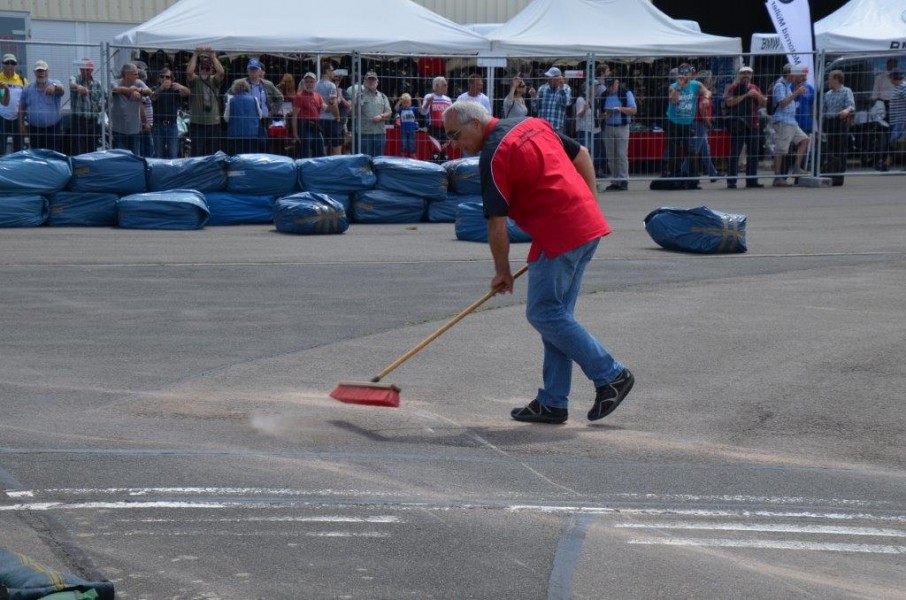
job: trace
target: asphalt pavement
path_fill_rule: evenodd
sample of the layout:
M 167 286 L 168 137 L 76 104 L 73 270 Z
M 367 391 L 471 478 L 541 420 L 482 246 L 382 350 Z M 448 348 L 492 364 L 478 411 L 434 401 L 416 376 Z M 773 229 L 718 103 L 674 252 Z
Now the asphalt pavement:
M 517 282 L 515 294 L 496 297 L 385 378 L 402 387 L 400 409 L 352 406 L 327 397 L 339 381 L 368 379 L 486 291 L 493 270 L 486 245 L 457 241 L 451 224 L 355 225 L 339 236 L 290 236 L 266 226 L 213 227 L 193 233 L 88 228 L 0 229 L 0 545 L 57 569 L 115 581 L 118 599 L 487 598 L 906 598 L 906 324 L 906 210 L 902 176 L 848 177 L 844 188 L 733 190 L 706 181 L 701 191 L 651 192 L 643 182 L 599 197 L 614 233 L 603 240 L 587 272 L 578 317 L 636 375 L 636 387 L 619 410 L 598 423 L 584 419 L 594 390 L 576 369 L 568 423 L 558 427 L 512 422 L 508 411 L 531 400 L 540 380 L 541 343 L 524 319 L 525 282 Z M 657 206 L 703 206 L 748 215 L 747 254 L 704 256 L 662 251 L 645 233 L 641 220 Z M 512 263 L 523 261 L 529 246 L 513 245 Z

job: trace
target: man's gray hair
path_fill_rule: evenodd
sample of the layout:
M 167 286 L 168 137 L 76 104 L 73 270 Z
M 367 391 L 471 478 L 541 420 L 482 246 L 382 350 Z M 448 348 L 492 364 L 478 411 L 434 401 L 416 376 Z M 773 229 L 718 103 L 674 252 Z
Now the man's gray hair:
M 439 84 L 442 83 L 447 83 L 447 81 L 445 77 L 441 76 L 438 76 L 433 79 L 432 84 L 432 90 L 436 89 Z
M 465 125 L 476 119 L 484 126 L 491 120 L 492 116 L 482 105 L 470 100 L 457 100 L 449 107 L 444 112 L 444 118 L 446 118 L 448 113 L 454 116 L 458 124 Z
M 121 69 L 121 75 L 125 75 L 127 73 L 138 73 L 139 70 L 136 64 L 132 63 L 125 63 Z

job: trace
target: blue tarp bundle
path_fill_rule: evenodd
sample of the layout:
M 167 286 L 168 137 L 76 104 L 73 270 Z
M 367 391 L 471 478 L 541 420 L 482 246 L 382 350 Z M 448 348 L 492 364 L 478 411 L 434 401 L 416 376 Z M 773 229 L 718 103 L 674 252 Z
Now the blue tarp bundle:
M 458 194 L 467 195 L 481 195 L 481 185 L 479 173 L 479 157 L 469 157 L 446 162 L 442 165 L 447 172 L 450 191 Z
M 359 223 L 385 224 L 396 223 L 416 223 L 421 221 L 425 213 L 426 205 L 426 199 L 417 196 L 381 190 L 371 190 L 357 193 L 353 205 L 352 214 L 354 222 Z
M 146 171 L 145 159 L 135 156 L 129 150 L 114 149 L 83 154 L 71 157 L 72 175 L 67 190 L 77 192 L 103 192 L 124 195 L 147 192 Z
M 71 574 L 56 571 L 38 563 L 24 555 L 0 548 L 0 586 L 7 588 L 10 600 L 36 600 L 55 593 L 73 590 L 85 591 L 94 590 L 99 600 L 114 600 L 115 592 L 113 583 L 106 580 L 91 582 Z
M 268 154 L 240 154 L 232 157 L 229 162 L 228 172 L 227 191 L 248 194 L 281 196 L 291 194 L 295 189 L 297 178 L 297 172 L 294 160 L 288 157 Z
M 458 205 L 455 227 L 456 236 L 458 240 L 467 241 L 488 242 L 487 221 L 484 217 L 482 202 L 463 202 Z M 514 243 L 531 242 L 531 237 L 515 224 L 512 220 L 507 218 L 507 226 L 510 242 Z
M 0 194 L 0 227 L 35 227 L 44 224 L 48 217 L 49 212 L 47 200 L 43 196 L 34 194 Z
M 148 191 L 160 191 L 174 189 L 191 189 L 203 192 L 215 192 L 225 190 L 227 185 L 227 168 L 229 156 L 223 152 L 219 151 L 212 155 L 188 158 L 168 159 L 147 159 L 148 175 Z
M 307 191 L 329 194 L 334 198 L 338 195 L 373 189 L 377 179 L 374 173 L 370 156 L 361 154 L 354 155 L 337 155 L 297 160 L 298 182 L 300 189 Z
M 242 194 L 227 192 L 210 192 L 203 195 L 210 211 L 210 217 L 206 225 L 270 224 L 273 220 L 274 196 Z
M 208 219 L 209 211 L 202 193 L 192 190 L 172 190 L 160 192 L 152 192 L 127 196 L 117 202 L 119 226 L 123 228 L 138 229 L 192 230 L 203 228 Z
M 644 220 L 646 230 L 653 240 L 666 249 L 698 253 L 739 253 L 746 252 L 746 229 L 747 219 L 746 215 L 723 213 L 702 206 L 692 209 L 661 207 L 648 214 Z
M 381 156 L 372 159 L 373 166 L 377 177 L 377 189 L 386 191 L 397 192 L 424 198 L 444 198 L 447 191 L 447 177 L 446 170 L 440 165 L 434 163 L 406 158 Z
M 0 193 L 15 193 L 48 194 L 65 189 L 72 175 L 69 158 L 62 154 L 49 150 L 24 150 L 0 158 Z
M 95 193 L 59 192 L 49 196 L 50 214 L 47 223 L 51 226 L 112 226 L 116 224 L 117 218 L 117 205 L 118 195 L 110 193 Z
M 465 202 L 482 204 L 482 199 L 480 195 L 461 195 L 452 193 L 448 193 L 443 200 L 434 199 L 428 200 L 427 217 L 429 222 L 440 223 L 455 223 L 459 204 Z
M 348 230 L 349 224 L 346 212 L 342 204 L 326 194 L 307 192 L 303 192 L 281 198 L 276 202 L 273 215 L 273 219 L 276 229 L 282 232 L 307 235 L 320 234 L 340 234 Z

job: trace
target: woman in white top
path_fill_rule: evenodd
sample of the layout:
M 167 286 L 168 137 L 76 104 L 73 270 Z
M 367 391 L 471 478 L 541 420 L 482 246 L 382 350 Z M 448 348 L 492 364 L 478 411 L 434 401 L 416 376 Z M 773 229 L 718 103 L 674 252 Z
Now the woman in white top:
M 503 102 L 502 118 L 506 119 L 511 118 L 524 117 L 528 116 L 528 108 L 525 98 L 526 93 L 531 98 L 535 96 L 535 92 L 534 88 L 528 88 L 527 85 L 521 75 L 517 75 L 512 78 L 510 90 Z
M 577 141 L 588 149 L 593 150 L 596 139 L 600 133 L 600 127 L 595 116 L 594 97 L 590 105 L 585 96 L 587 87 L 583 82 L 581 89 L 581 94 L 577 96 L 575 101 L 576 133 Z M 594 94 L 595 88 L 592 89 Z

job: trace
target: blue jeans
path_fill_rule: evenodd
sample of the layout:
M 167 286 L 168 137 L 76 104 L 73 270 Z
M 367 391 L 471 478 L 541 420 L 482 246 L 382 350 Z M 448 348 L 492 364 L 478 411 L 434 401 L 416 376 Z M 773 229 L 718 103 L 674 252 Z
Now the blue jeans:
M 361 153 L 367 155 L 374 157 L 377 156 L 383 156 L 385 152 L 386 134 L 361 134 Z
M 416 154 L 416 131 L 410 131 L 402 130 L 400 134 L 401 150 L 401 154 L 404 156 Z
M 116 149 L 124 149 L 129 150 L 136 156 L 142 156 L 142 139 L 140 133 L 132 134 L 126 134 L 115 132 L 113 132 L 113 147 Z
M 708 137 L 709 129 L 702 123 L 698 121 L 694 121 L 691 153 L 693 158 L 698 157 L 705 172 L 711 177 L 715 177 L 719 174 L 711 158 L 710 146 Z M 689 163 L 690 159 L 688 156 L 684 161 L 681 169 L 683 175 L 689 175 Z
M 173 159 L 178 158 L 179 152 L 179 132 L 176 122 L 169 123 L 155 122 L 153 126 L 154 146 L 158 158 L 169 159 Z
M 547 407 L 568 408 L 573 361 L 578 364 L 586 376 L 598 387 L 616 379 L 624 368 L 573 316 L 585 269 L 595 252 L 600 239 L 596 239 L 550 260 L 544 253 L 537 261 L 529 263 L 529 277 L 526 315 L 529 322 L 541 335 L 544 349 L 543 370 L 543 388 L 538 389 L 537 400 Z

